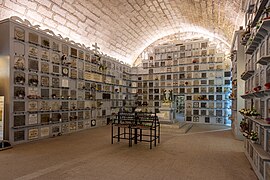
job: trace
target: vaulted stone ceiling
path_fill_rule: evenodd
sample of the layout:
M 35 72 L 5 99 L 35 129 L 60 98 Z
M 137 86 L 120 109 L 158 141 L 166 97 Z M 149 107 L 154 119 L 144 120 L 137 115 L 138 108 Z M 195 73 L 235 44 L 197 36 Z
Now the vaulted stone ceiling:
M 131 64 L 146 47 L 157 40 L 168 35 L 181 32 L 197 32 L 207 34 L 211 34 L 230 44 L 233 35 L 233 31 L 243 24 L 244 18 L 243 8 L 246 0 L 0 0 L 0 18 L 3 19 L 15 15 L 29 20 L 32 24 L 51 29 L 55 32 L 67 37 L 77 42 L 84 43 L 87 47 L 96 42 L 100 46 L 102 52 Z

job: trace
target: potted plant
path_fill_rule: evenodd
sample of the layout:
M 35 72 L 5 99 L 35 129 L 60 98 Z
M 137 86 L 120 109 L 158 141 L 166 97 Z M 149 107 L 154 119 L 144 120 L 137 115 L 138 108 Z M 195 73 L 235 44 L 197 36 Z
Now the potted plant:
M 253 144 L 254 143 L 258 140 L 258 133 L 252 130 L 249 135 L 249 138 Z
M 252 117 L 256 118 L 261 115 L 254 109 L 252 110 L 250 110 L 250 116 L 254 116 Z
M 242 129 L 239 129 L 243 132 L 244 132 L 248 130 L 248 124 L 243 118 L 242 121 L 240 123 L 240 128 Z

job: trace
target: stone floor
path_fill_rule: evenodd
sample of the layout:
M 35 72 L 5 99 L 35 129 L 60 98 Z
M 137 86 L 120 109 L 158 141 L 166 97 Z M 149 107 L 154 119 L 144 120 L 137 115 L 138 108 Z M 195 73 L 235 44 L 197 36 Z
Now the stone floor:
M 43 180 L 82 179 L 89 179 L 93 180 L 97 179 L 108 180 L 120 179 L 131 180 L 135 179 L 139 180 L 143 179 L 152 180 L 222 180 L 255 180 L 257 179 L 250 165 L 243 152 L 243 142 L 234 139 L 230 130 L 222 130 L 222 127 L 207 126 L 203 125 L 200 126 L 196 125 L 190 130 L 188 134 L 179 134 L 173 130 L 170 132 L 167 127 L 162 127 L 161 143 L 150 151 L 148 143 L 140 143 L 130 148 L 128 146 L 128 142 L 124 141 L 117 143 L 111 144 L 110 133 L 110 126 L 100 128 L 92 129 L 62 136 L 15 146 L 14 148 L 0 152 L 0 179 L 7 180 L 14 179 L 18 180 L 39 179 Z

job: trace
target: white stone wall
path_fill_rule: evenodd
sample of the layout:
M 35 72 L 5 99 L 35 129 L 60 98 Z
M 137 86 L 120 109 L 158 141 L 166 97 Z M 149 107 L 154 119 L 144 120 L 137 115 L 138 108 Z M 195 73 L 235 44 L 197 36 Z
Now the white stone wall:
M 34 25 L 41 25 L 42 28 L 47 28 L 51 29 L 55 32 L 74 40 L 77 42 L 81 42 L 88 46 L 96 42 L 101 46 L 101 51 L 119 59 L 130 63 L 151 43 L 164 36 L 182 31 L 208 31 L 219 35 L 230 43 L 233 31 L 243 22 L 244 16 L 241 10 L 241 0 L 0 0 L 0 20 L 15 15 L 27 19 Z

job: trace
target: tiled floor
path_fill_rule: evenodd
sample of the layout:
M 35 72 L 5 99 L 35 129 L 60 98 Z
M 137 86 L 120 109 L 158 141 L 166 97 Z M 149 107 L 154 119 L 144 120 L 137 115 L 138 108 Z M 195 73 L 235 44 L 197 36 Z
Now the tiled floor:
M 208 132 L 202 133 L 202 131 L 221 129 L 211 126 L 208 128 L 204 126 L 196 126 L 187 134 L 179 134 L 173 130 L 171 131 L 163 127 L 161 139 L 161 143 L 150 151 L 149 144 L 144 143 L 140 143 L 130 148 L 128 146 L 128 142 L 123 142 L 111 144 L 110 133 L 110 126 L 105 127 L 87 130 L 81 132 L 35 142 L 15 146 L 13 149 L 0 152 L 0 179 L 6 180 L 13 179 L 19 179 L 23 180 L 30 179 L 58 180 L 65 179 L 106 179 L 110 180 L 117 179 L 123 179 L 127 180 L 131 179 L 142 180 L 140 179 L 155 180 L 194 180 L 255 180 L 257 179 L 250 165 L 243 152 L 243 142 L 233 139 L 232 135 L 230 130 Z

